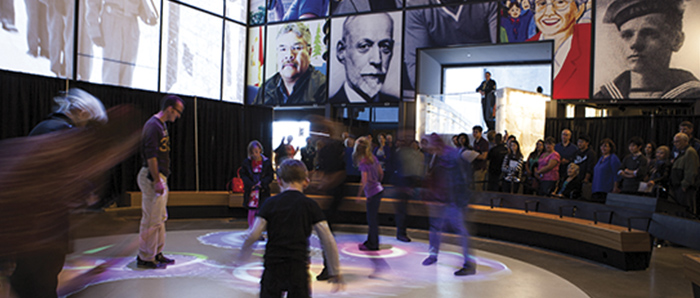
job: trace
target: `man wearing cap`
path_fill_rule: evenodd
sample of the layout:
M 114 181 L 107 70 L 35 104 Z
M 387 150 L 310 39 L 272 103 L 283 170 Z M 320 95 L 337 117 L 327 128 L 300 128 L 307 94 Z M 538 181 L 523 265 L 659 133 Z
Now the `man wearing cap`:
M 628 70 L 619 75 L 612 81 L 602 85 L 594 97 L 599 98 L 622 99 L 630 98 L 639 99 L 651 98 L 655 99 L 696 98 L 700 96 L 700 81 L 690 72 L 684 70 L 669 68 L 671 55 L 682 47 L 685 37 L 682 26 L 683 16 L 682 0 L 615 0 L 609 5 L 602 22 L 616 25 L 624 45 L 623 50 L 628 66 Z

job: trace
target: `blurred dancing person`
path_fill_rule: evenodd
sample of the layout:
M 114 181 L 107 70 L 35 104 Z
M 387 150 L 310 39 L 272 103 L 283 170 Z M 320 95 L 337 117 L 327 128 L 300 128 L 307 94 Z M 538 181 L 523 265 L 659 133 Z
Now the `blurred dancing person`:
M 106 122 L 108 117 L 101 102 L 90 94 L 79 89 L 72 89 L 54 99 L 58 106 L 57 110 L 33 129 L 28 137 L 4 140 L 0 144 L 0 230 L 0 267 L 5 267 L 11 287 L 18 297 L 57 297 L 58 275 L 62 269 L 66 254 L 70 251 L 69 236 L 69 215 L 72 210 L 85 206 L 95 198 L 92 194 L 94 189 L 93 179 L 130 155 L 138 140 L 138 128 L 126 109 L 114 109 L 109 116 L 117 120 L 106 126 L 98 125 Z
M 361 178 L 360 187 L 358 191 L 358 198 L 363 190 L 366 197 L 366 212 L 367 222 L 369 227 L 367 241 L 359 245 L 359 249 L 365 251 L 369 250 L 374 251 L 379 250 L 379 238 L 378 213 L 381 199 L 384 192 L 381 183 L 384 173 L 376 156 L 371 153 L 371 141 L 366 137 L 360 137 L 356 142 L 353 154 L 353 161 L 357 166 L 361 173 Z
M 469 177 L 465 171 L 464 161 L 458 151 L 447 145 L 436 133 L 430 134 L 428 149 L 431 154 L 428 170 L 427 179 L 431 193 L 430 195 L 433 202 L 428 203 L 430 218 L 429 251 L 429 255 L 422 263 L 425 267 L 437 262 L 441 239 L 441 231 L 447 226 L 451 226 L 460 237 L 464 262 L 462 268 L 453 273 L 458 276 L 471 275 L 476 273 L 476 263 L 470 258 L 469 247 L 469 234 L 465 226 L 464 212 L 472 193 L 468 186 Z M 470 159 L 476 158 L 474 154 Z
M 407 132 L 399 132 L 402 136 L 398 143 L 398 148 L 396 153 L 397 163 L 397 169 L 395 177 L 396 185 L 399 191 L 398 196 L 398 200 L 395 205 L 396 237 L 399 241 L 406 242 L 412 241 L 408 236 L 406 231 L 407 227 L 406 221 L 408 201 L 416 197 L 423 180 L 425 172 L 425 155 L 420 150 L 418 142 L 410 138 L 411 133 Z
M 331 228 L 333 222 L 337 220 L 339 215 L 338 209 L 344 197 L 344 191 L 346 176 L 345 155 L 345 151 L 343 143 L 338 139 L 333 138 L 334 132 L 338 131 L 335 123 L 319 117 L 311 117 L 311 133 L 317 140 L 317 151 L 315 163 L 316 175 L 318 182 L 308 190 L 316 191 L 321 194 L 329 195 L 333 197 L 329 207 L 326 211 L 326 218 Z M 324 268 L 321 273 L 317 276 L 317 280 L 327 280 L 333 276 L 329 274 L 327 261 L 324 257 Z

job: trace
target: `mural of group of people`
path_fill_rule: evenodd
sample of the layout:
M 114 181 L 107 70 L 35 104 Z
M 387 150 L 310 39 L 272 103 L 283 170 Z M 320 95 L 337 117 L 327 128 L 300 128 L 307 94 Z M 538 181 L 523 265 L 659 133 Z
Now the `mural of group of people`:
M 652 101 L 700 99 L 700 33 L 700 18 L 690 17 L 700 14 L 700 0 L 503 0 L 485 1 L 451 0 L 224 0 L 220 1 L 188 0 L 174 2 L 170 0 L 0 0 L 1 39 L 8 41 L 1 45 L 0 68 L 10 70 L 135 88 L 193 95 L 242 103 L 277 106 L 290 105 L 391 103 L 414 98 L 417 75 L 416 52 L 423 48 L 543 41 L 551 41 L 553 47 L 552 98 L 557 99 Z

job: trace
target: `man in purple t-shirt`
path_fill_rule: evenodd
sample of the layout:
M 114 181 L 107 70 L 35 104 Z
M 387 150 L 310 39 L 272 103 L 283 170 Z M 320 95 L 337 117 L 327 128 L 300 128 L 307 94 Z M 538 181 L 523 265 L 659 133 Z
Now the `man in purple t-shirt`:
M 166 178 L 170 175 L 170 141 L 167 129 L 166 122 L 173 122 L 181 117 L 184 110 L 184 100 L 174 95 L 166 95 L 161 102 L 161 110 L 150 118 L 143 127 L 142 134 L 142 148 L 143 165 L 137 177 L 137 181 L 142 194 L 142 217 L 139 232 L 139 250 L 136 263 L 139 268 L 158 269 L 164 268 L 169 264 L 174 264 L 174 260 L 164 257 L 162 252 L 165 242 L 165 222 L 167 218 L 167 212 L 166 208 L 169 191 Z

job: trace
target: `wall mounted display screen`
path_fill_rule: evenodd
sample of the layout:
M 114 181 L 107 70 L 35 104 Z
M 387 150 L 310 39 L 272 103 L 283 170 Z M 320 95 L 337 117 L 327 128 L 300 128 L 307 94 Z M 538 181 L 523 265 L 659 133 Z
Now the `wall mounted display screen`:
M 256 96 L 258 92 L 262 87 L 264 80 L 264 57 L 265 41 L 264 39 L 266 27 L 262 26 L 257 27 L 252 27 L 248 29 L 248 47 L 246 51 L 247 67 L 246 90 L 246 104 L 253 104 Z
M 239 103 L 243 103 L 244 96 L 245 50 L 245 41 L 246 27 L 230 21 L 226 21 L 225 33 L 224 68 L 222 98 L 225 101 Z
M 280 105 L 288 106 L 293 105 L 325 104 L 327 96 L 326 62 L 323 57 L 327 49 L 323 41 L 325 37 L 322 28 L 326 20 L 287 23 L 267 27 L 265 78 L 263 89 L 259 89 L 254 100 L 254 104 L 271 105 L 275 106 Z
M 0 17 L 2 17 L 3 28 L 0 33 L 0 68 L 8 70 L 47 76 L 55 76 L 63 78 L 73 78 L 74 23 L 75 5 L 74 1 L 48 1 L 48 5 L 40 1 L 4 0 L 0 10 Z
M 212 99 L 220 99 L 221 93 L 221 75 L 223 19 L 169 1 L 164 5 L 161 59 L 161 92 L 200 96 Z
M 324 17 L 328 15 L 329 4 L 329 0 L 267 0 L 267 22 L 295 21 L 296 20 Z
M 248 0 L 226 0 L 226 17 L 230 18 L 236 21 L 243 23 L 247 23 L 246 16 L 246 12 L 248 9 Z
M 415 87 L 416 69 L 416 50 L 422 48 L 440 48 L 450 46 L 461 45 L 496 43 L 497 31 L 498 2 L 487 2 L 454 6 L 446 6 L 407 10 L 405 14 L 405 35 L 404 60 L 406 72 L 403 76 L 404 80 L 403 85 L 405 99 L 413 99 Z
M 211 12 L 215 14 L 223 16 L 224 14 L 224 0 L 179 0 L 179 2 L 185 3 L 197 8 Z
M 595 68 L 593 90 L 593 100 L 598 101 L 636 100 L 643 101 L 666 101 L 700 99 L 700 54 L 700 17 L 700 0 L 673 0 L 633 5 L 612 5 L 610 0 L 596 0 Z
M 402 12 L 397 12 L 389 13 L 367 14 L 332 19 L 330 51 L 329 102 L 335 104 L 359 104 L 393 102 L 399 102 L 401 65 L 402 25 Z
M 556 2 L 552 4 L 547 1 L 545 6 L 535 4 L 532 6 L 530 1 L 524 1 L 516 2 L 504 1 L 500 17 L 500 43 L 507 43 L 531 41 L 554 40 L 554 68 L 553 99 L 588 99 L 590 92 L 591 21 L 592 9 L 583 1 Z M 557 5 L 556 9 L 551 9 L 546 5 Z
M 330 1 L 330 11 L 332 15 L 341 15 L 354 14 L 364 12 L 376 12 L 400 9 L 403 7 L 403 0 L 361 0 L 339 1 Z
M 136 5 L 129 7 L 130 11 L 126 11 L 119 6 L 98 1 L 80 1 L 80 11 L 85 14 L 85 18 L 79 21 L 80 27 L 78 45 L 78 79 L 97 83 L 157 91 L 158 83 L 159 26 L 161 19 L 161 0 L 149 0 L 147 1 L 138 1 Z M 126 19 L 123 14 L 131 16 Z

